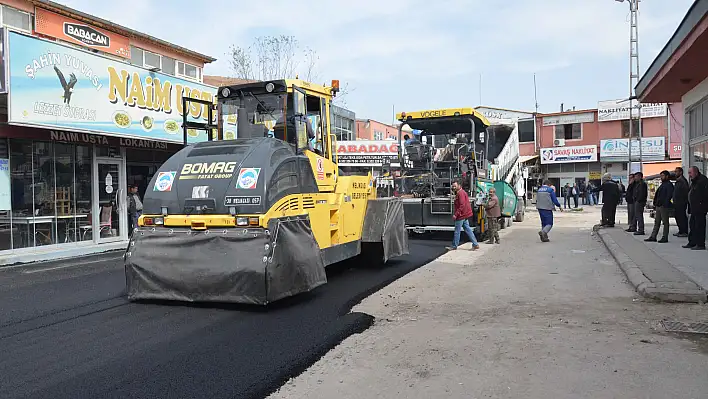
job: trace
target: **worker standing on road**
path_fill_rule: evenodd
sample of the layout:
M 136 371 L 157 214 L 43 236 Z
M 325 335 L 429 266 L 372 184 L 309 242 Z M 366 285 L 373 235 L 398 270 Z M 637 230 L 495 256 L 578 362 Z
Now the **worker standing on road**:
M 640 236 L 645 235 L 644 216 L 644 209 L 645 209 L 648 197 L 648 188 L 647 184 L 643 179 L 643 172 L 636 172 L 634 180 L 635 181 L 635 185 L 633 189 L 634 209 L 634 217 L 636 221 L 636 230 L 633 234 Z
M 673 207 L 672 200 L 674 193 L 674 186 L 670 181 L 670 176 L 669 172 L 665 170 L 660 173 L 662 183 L 655 193 L 653 203 L 655 210 L 655 223 L 651 236 L 644 241 L 651 242 L 656 242 L 660 227 L 663 223 L 663 233 L 662 238 L 657 242 L 662 243 L 668 243 L 669 227 L 669 210 Z
M 489 200 L 485 206 L 487 218 L 489 225 L 489 237 L 488 244 L 492 244 L 496 242 L 496 244 L 500 244 L 499 236 L 498 232 L 501 215 L 501 210 L 495 188 L 491 188 L 489 191 Z
M 629 232 L 636 232 L 636 221 L 634 217 L 634 191 L 635 180 L 634 174 L 630 174 L 626 191 L 625 198 L 627 203 L 628 217 L 628 228 L 624 231 Z
M 473 216 L 473 213 L 470 202 L 469 197 L 458 182 L 452 182 L 452 191 L 455 196 L 454 205 L 455 208 L 453 216 L 455 223 L 454 237 L 452 246 L 446 248 L 449 250 L 457 250 L 460 240 L 460 235 L 463 227 L 473 245 L 473 250 L 477 250 L 479 245 L 475 235 L 469 224 L 468 219 Z
M 677 167 L 674 172 L 675 172 L 676 181 L 675 182 L 673 200 L 676 223 L 678 227 L 678 233 L 673 234 L 678 237 L 688 237 L 688 218 L 687 214 L 688 202 L 688 198 L 690 187 L 688 182 L 684 176 L 684 171 L 682 167 Z
M 556 206 L 559 208 L 562 213 L 563 209 L 557 198 L 555 191 L 552 187 L 550 181 L 546 180 L 537 192 L 537 199 L 536 206 L 540 216 L 542 229 L 538 232 L 542 242 L 548 242 L 549 240 L 548 235 L 553 226 L 553 212 Z

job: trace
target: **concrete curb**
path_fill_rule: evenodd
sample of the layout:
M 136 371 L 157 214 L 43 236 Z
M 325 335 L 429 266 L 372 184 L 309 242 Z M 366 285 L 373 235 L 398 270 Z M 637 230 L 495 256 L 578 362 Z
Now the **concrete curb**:
M 616 242 L 614 239 L 601 229 L 596 226 L 592 229 L 597 232 L 599 236 L 609 251 L 638 293 L 644 297 L 669 302 L 705 303 L 708 295 L 705 290 L 700 289 L 682 288 L 671 287 L 669 283 L 657 283 L 650 281 L 642 271 L 640 266 L 636 264 Z M 687 276 L 685 281 L 691 281 Z

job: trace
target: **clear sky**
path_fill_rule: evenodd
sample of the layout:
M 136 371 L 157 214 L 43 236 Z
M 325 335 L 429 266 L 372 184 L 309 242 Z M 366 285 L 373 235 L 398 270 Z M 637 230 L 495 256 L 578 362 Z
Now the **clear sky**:
M 318 53 L 317 75 L 321 83 L 336 79 L 348 84 L 350 91 L 342 100 L 346 107 L 356 112 L 358 118 L 369 118 L 391 123 L 394 105 L 396 112 L 424 109 L 480 105 L 480 76 L 482 105 L 532 111 L 534 107 L 533 74 L 536 72 L 539 112 L 556 112 L 564 102 L 565 107 L 595 108 L 598 100 L 627 98 L 629 89 L 629 5 L 612 0 L 365 0 L 348 1 L 316 0 L 221 1 L 202 2 L 179 0 L 122 0 L 118 1 L 66 0 L 64 4 L 171 42 L 216 57 L 218 61 L 206 67 L 205 74 L 231 76 L 227 53 L 231 45 L 248 46 L 257 35 L 294 35 L 303 47 L 310 47 Z M 694 0 L 641 0 L 639 18 L 640 64 L 643 73 L 675 31 Z

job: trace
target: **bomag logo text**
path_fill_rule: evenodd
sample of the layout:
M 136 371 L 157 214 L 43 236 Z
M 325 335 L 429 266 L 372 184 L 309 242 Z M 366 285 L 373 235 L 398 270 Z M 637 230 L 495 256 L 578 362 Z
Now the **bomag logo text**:
M 184 164 L 181 170 L 179 179 L 223 179 L 232 178 L 238 162 L 212 162 L 210 163 L 194 163 Z

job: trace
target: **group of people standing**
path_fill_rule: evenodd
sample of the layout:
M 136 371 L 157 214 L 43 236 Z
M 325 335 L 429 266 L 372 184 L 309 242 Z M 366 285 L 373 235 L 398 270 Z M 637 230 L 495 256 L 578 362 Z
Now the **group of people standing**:
M 474 215 L 468 195 L 459 182 L 453 182 L 451 187 L 454 197 L 454 211 L 453 218 L 455 227 L 452 246 L 446 248 L 449 250 L 457 250 L 460 243 L 460 237 L 463 229 L 472 243 L 472 251 L 479 249 L 479 245 L 476 237 L 469 223 L 469 219 Z M 488 244 L 499 244 L 500 240 L 498 232 L 499 228 L 499 224 L 502 217 L 500 204 L 495 188 L 490 188 L 489 195 L 485 207 L 488 225 L 487 231 L 489 237 Z
M 665 170 L 660 173 L 661 184 L 655 193 L 653 203 L 655 210 L 655 222 L 652 234 L 644 241 L 664 243 L 668 242 L 670 214 L 672 210 L 678 227 L 678 232 L 673 235 L 677 237 L 688 237 L 688 243 L 682 247 L 694 250 L 705 250 L 706 230 L 706 216 L 708 212 L 708 177 L 700 173 L 699 169 L 694 166 L 689 169 L 690 182 L 685 178 L 683 168 L 677 167 L 674 172 L 675 184 L 671 182 L 671 175 L 669 171 Z M 637 223 L 631 224 L 627 231 L 632 232 L 636 235 L 644 235 L 643 210 L 646 203 L 646 196 L 642 205 L 639 201 L 643 197 L 635 197 L 634 218 Z M 641 179 L 641 174 L 635 174 L 634 183 L 640 187 L 647 184 Z M 662 238 L 657 237 L 663 224 Z

